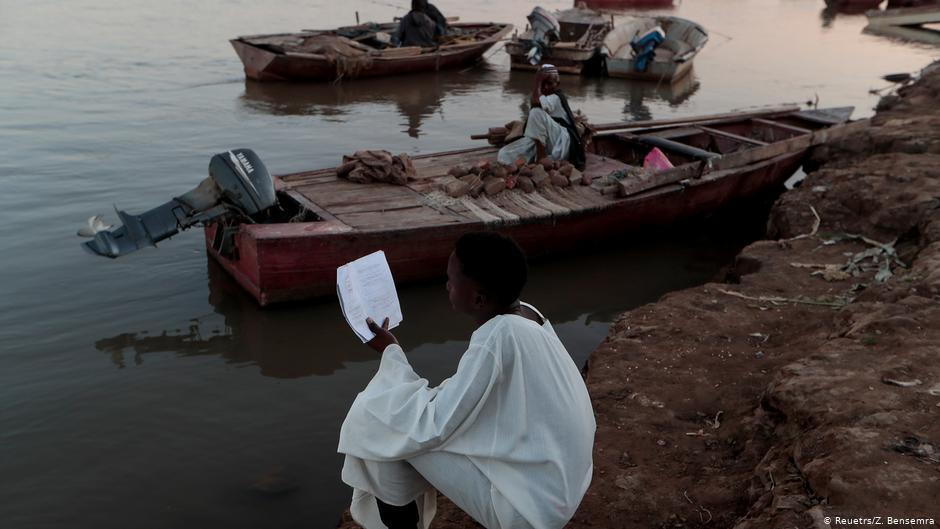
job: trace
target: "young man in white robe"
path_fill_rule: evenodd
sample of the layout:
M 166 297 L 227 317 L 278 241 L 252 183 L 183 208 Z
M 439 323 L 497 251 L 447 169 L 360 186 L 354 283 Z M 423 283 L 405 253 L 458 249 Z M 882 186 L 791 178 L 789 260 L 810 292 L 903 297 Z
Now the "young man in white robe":
M 497 161 L 506 165 L 514 163 L 520 157 L 527 163 L 542 160 L 545 156 L 557 161 L 568 160 L 579 169 L 584 169 L 584 152 L 574 119 L 566 98 L 560 90 L 560 76 L 558 71 L 551 63 L 540 66 L 536 74 L 532 93 L 530 97 L 530 107 L 523 136 L 501 148 L 497 155 Z
M 488 529 L 560 529 L 574 514 L 591 480 L 595 422 L 589 396 L 580 372 L 549 323 L 534 307 L 518 301 L 528 273 L 524 255 L 512 239 L 490 232 L 462 236 L 449 260 L 447 289 L 452 308 L 473 318 L 478 326 L 453 376 L 433 388 L 414 372 L 396 338 L 386 328 L 369 320 L 369 326 L 376 336 L 367 344 L 382 353 L 378 372 L 354 402 L 342 426 L 338 450 L 346 455 L 342 479 L 354 489 L 351 511 L 353 518 L 367 529 L 427 529 L 435 512 L 437 490 Z

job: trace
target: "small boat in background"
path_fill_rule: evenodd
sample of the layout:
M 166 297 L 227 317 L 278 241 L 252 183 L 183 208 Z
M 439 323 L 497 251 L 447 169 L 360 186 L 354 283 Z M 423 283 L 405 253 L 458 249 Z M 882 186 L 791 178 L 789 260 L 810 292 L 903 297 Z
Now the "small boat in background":
M 940 5 L 940 0 L 888 0 L 887 2 L 886 9 L 905 8 L 926 6 L 933 5 Z
M 468 65 L 480 59 L 483 54 L 512 30 L 512 24 L 494 23 L 458 23 L 449 25 L 450 33 L 443 38 L 439 46 L 431 48 L 389 46 L 390 35 L 399 27 L 397 23 L 365 24 L 329 30 L 307 30 L 296 33 L 244 36 L 229 41 L 243 63 L 246 78 L 264 81 L 327 81 L 431 71 Z
M 547 63 L 553 64 L 562 73 L 577 74 L 602 71 L 602 58 L 598 52 L 606 35 L 613 27 L 612 18 L 595 11 L 579 7 L 553 13 L 537 6 L 528 17 L 530 27 L 523 33 L 514 37 L 506 45 L 506 50 L 511 59 L 511 68 L 519 70 L 536 70 L 540 64 Z
M 917 7 L 890 8 L 885 10 L 873 10 L 866 13 L 868 20 L 868 28 L 887 26 L 920 27 L 929 24 L 935 24 L 940 23 L 940 3 L 934 3 Z
M 860 14 L 872 9 L 876 9 L 884 0 L 825 0 L 826 8 L 836 13 L 849 14 Z
M 575 0 L 575 7 L 582 6 L 594 9 L 615 10 L 638 9 L 653 9 L 672 8 L 675 4 L 675 0 Z
M 689 73 L 694 58 L 707 42 L 708 35 L 705 29 L 696 23 L 683 18 L 668 16 L 655 16 L 653 17 L 636 17 L 620 24 L 605 37 L 601 53 L 606 56 L 606 67 L 608 76 L 646 80 L 667 81 L 678 80 Z
M 866 33 L 935 45 L 940 45 L 940 31 L 930 26 L 940 23 L 940 3 L 915 7 L 892 8 L 890 1 L 887 10 L 881 11 L 876 10 L 867 12 L 869 24 L 862 30 Z

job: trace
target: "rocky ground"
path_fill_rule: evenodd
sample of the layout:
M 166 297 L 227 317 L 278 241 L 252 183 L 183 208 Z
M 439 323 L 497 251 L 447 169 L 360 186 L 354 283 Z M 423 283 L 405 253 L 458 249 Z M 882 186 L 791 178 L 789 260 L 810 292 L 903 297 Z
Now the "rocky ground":
M 883 99 L 868 129 L 812 153 L 818 169 L 776 202 L 768 223 L 768 238 L 745 247 L 721 281 L 667 295 L 657 302 L 623 314 L 588 362 L 587 379 L 598 423 L 594 481 L 570 527 L 641 528 L 666 527 L 804 528 L 841 527 L 834 517 L 882 517 L 934 519 L 898 527 L 935 527 L 940 525 L 940 89 L 940 67 L 935 67 L 918 81 Z M 476 527 L 472 520 L 443 499 L 433 527 Z

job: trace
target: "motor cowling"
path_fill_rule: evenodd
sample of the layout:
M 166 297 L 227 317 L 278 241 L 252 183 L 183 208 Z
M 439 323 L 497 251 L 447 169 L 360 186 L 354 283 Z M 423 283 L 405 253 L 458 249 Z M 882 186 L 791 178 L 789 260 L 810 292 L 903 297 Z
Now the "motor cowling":
M 641 72 L 646 71 L 647 67 L 654 57 L 656 48 L 665 40 L 665 31 L 659 26 L 657 26 L 631 40 L 630 44 L 635 56 L 634 62 L 636 70 Z
M 251 149 L 235 149 L 212 156 L 209 165 L 209 176 L 188 192 L 144 213 L 137 215 L 118 210 L 117 214 L 123 225 L 115 230 L 98 231 L 92 240 L 83 243 L 84 248 L 97 255 L 113 258 L 122 256 L 144 247 L 155 246 L 157 242 L 170 237 L 194 225 L 230 218 L 243 218 L 249 221 L 277 204 L 276 194 L 271 176 L 259 157 Z
M 527 57 L 530 64 L 537 65 L 541 62 L 543 54 L 551 45 L 560 38 L 560 24 L 554 15 L 540 6 L 536 6 L 527 17 L 532 30 L 532 46 L 527 53 Z

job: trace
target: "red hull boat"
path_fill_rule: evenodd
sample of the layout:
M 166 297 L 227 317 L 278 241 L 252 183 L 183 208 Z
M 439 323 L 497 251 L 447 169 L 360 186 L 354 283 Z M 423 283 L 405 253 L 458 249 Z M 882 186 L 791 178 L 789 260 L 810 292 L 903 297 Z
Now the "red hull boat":
M 208 253 L 262 305 L 335 295 L 335 271 L 337 266 L 382 248 L 398 284 L 441 277 L 455 240 L 469 231 L 496 230 L 513 236 L 531 257 L 567 251 L 712 211 L 726 205 L 778 187 L 798 168 L 807 148 L 853 131 L 855 124 L 846 123 L 850 110 L 800 112 L 792 108 L 661 122 L 601 125 L 592 143 L 584 175 L 592 186 L 546 187 L 527 194 L 515 188 L 492 196 L 450 198 L 439 190 L 451 167 L 484 159 L 495 160 L 496 147 L 485 147 L 414 157 L 417 179 L 405 186 L 353 183 L 337 177 L 335 167 L 274 177 L 281 208 L 287 209 L 285 222 L 268 224 L 207 225 L 205 231 Z M 654 146 L 662 150 L 676 167 L 650 175 L 633 171 Z

